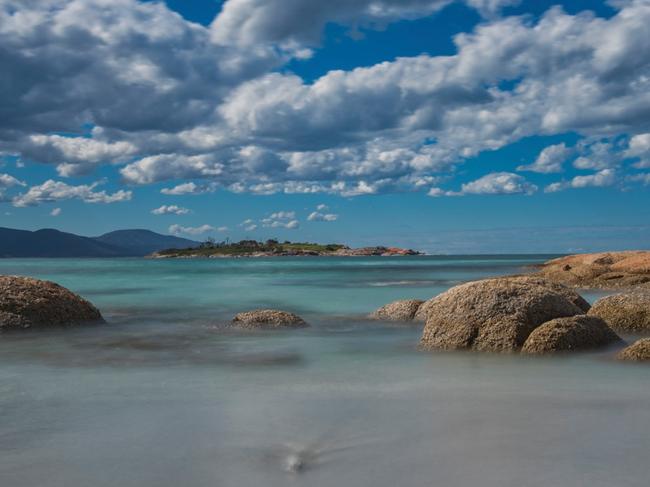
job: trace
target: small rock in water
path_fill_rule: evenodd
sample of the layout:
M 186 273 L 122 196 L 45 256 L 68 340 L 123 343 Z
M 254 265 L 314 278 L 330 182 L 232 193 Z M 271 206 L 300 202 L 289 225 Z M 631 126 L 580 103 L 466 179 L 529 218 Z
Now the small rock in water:
M 423 304 L 422 300 L 409 299 L 411 300 L 401 300 L 390 303 L 380 308 L 370 315 L 370 318 L 379 320 L 394 321 L 412 321 L 414 318 L 419 308 Z
M 240 328 L 259 329 L 301 328 L 309 326 L 302 318 L 292 313 L 278 310 L 263 309 L 245 312 L 237 314 L 232 320 L 232 324 Z
M 646 339 L 641 339 L 621 351 L 617 356 L 618 360 L 634 361 L 639 362 L 643 362 L 650 363 L 650 338 L 644 338 Z

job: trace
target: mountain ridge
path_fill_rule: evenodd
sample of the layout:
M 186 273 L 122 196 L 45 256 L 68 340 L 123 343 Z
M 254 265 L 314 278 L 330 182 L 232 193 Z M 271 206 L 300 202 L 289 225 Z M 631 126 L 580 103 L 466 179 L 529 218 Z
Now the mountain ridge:
M 50 228 L 46 228 L 33 231 L 0 227 L 0 258 L 40 257 L 44 258 L 53 257 L 142 257 L 157 251 L 175 247 L 184 248 L 199 246 L 198 242 L 174 236 L 160 234 L 146 229 L 132 229 L 118 230 L 95 237 L 86 237 Z

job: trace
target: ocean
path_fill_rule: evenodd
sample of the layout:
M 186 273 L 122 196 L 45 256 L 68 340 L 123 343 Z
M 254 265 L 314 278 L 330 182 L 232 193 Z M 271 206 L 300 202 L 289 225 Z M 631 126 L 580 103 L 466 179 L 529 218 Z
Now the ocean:
M 7 487 L 204 487 L 342 486 L 405 487 L 647 487 L 650 444 L 650 370 L 612 360 L 610 351 L 546 358 L 470 353 L 427 353 L 416 350 L 423 325 L 373 322 L 366 315 L 394 299 L 431 297 L 459 283 L 484 277 L 524 272 L 551 256 L 428 256 L 385 258 L 289 258 L 180 260 L 111 259 L 0 259 L 0 274 L 28 275 L 55 281 L 81 294 L 100 308 L 108 325 L 0 335 L 0 486 Z M 313 325 L 308 329 L 274 332 L 238 332 L 226 326 L 239 311 L 270 307 L 296 312 Z

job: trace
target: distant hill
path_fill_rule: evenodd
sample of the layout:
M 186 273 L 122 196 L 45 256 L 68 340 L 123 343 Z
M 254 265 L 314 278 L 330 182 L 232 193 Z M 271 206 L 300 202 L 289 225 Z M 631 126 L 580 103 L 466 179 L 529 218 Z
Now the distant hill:
M 171 248 L 182 249 L 199 246 L 198 242 L 174 236 L 159 234 L 149 230 L 138 229 L 132 230 L 120 230 L 111 232 L 94 238 L 95 241 L 128 250 L 132 255 L 143 256 L 162 250 Z
M 34 231 L 19 230 L 0 227 L 0 257 L 113 257 L 142 256 L 171 247 L 182 248 L 197 246 L 198 242 L 171 236 L 159 234 L 146 230 L 124 230 L 113 232 L 94 238 L 81 236 L 52 229 L 45 229 Z

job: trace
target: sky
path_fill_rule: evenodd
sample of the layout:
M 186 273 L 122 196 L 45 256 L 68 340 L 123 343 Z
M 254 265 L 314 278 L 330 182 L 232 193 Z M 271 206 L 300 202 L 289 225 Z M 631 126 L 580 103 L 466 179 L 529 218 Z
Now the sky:
M 570 252 L 650 247 L 650 0 L 166 0 L 0 0 L 0 226 L 25 229 L 51 228 L 91 236 L 122 228 L 144 228 L 198 240 L 255 238 L 345 243 L 351 245 L 400 245 L 435 253 Z

